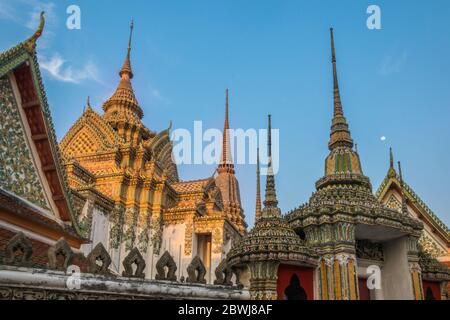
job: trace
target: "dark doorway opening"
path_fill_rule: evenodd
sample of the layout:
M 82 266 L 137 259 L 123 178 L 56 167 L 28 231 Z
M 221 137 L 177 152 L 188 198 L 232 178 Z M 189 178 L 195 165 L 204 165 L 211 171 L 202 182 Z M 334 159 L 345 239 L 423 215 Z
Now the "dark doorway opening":
M 429 286 L 426 290 L 425 300 L 436 300 L 436 298 L 435 298 L 432 290 Z
M 307 300 L 307 294 L 305 290 L 301 285 L 300 281 L 297 275 L 293 274 L 290 281 L 289 286 L 285 289 L 284 293 L 287 300 Z

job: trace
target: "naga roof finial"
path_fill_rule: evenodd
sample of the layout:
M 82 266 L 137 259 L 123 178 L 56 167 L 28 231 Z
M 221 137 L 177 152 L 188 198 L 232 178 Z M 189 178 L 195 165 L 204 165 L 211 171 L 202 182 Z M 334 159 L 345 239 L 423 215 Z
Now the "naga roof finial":
M 391 178 L 393 178 L 397 176 L 394 165 L 394 160 L 393 151 L 392 147 L 390 147 L 389 154 L 390 166 L 389 164 L 388 176 Z
M 90 104 L 90 96 L 87 96 L 86 107 L 85 105 L 84 111 L 88 111 L 93 109 L 92 108 Z
M 390 168 L 394 168 L 394 160 L 392 147 L 390 147 Z
M 402 205 L 402 213 L 407 213 L 407 205 L 405 192 L 404 183 L 401 166 L 401 162 L 399 160 L 398 162 L 398 166 L 400 182 L 401 189 Z
M 45 23 L 45 19 L 44 15 L 45 13 L 43 10 L 40 14 L 40 21 L 39 25 L 37 29 L 31 37 L 24 42 L 25 47 L 29 52 L 33 52 L 36 46 L 36 42 L 37 40 L 42 34 L 44 27 Z

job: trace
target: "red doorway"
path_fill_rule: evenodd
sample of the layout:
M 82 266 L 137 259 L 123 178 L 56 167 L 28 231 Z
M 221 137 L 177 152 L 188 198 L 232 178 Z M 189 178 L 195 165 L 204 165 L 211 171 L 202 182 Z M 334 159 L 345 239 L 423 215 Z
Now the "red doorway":
M 371 296 L 369 288 L 367 286 L 367 279 L 365 278 L 358 278 L 358 283 L 360 300 L 371 300 Z
M 285 300 L 288 298 L 285 294 L 286 289 L 292 284 L 293 280 L 295 281 L 297 280 L 293 279 L 294 274 L 297 278 L 301 287 L 304 291 L 303 292 L 306 296 L 306 300 L 314 300 L 314 284 L 313 280 L 314 276 L 314 269 L 309 267 L 305 267 L 289 265 L 280 265 L 278 269 L 278 275 L 277 288 L 278 300 Z
M 427 300 L 441 300 L 441 295 L 440 284 L 439 282 L 427 281 L 423 281 L 423 289 L 424 299 Z

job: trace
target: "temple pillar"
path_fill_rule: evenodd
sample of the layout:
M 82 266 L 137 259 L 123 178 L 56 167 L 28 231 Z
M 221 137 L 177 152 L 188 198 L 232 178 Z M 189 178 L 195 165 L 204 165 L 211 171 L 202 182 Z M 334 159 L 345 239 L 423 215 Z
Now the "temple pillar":
M 409 264 L 409 268 L 411 276 L 411 280 L 413 289 L 414 300 L 423 300 L 424 296 L 422 280 L 421 272 L 421 268 L 419 264 L 418 247 L 418 237 L 410 236 L 406 238 L 407 250 L 407 255 Z
M 416 300 L 423 300 L 424 298 L 422 282 L 421 271 L 420 265 L 416 262 L 410 262 L 409 265 L 413 290 L 414 298 Z
M 256 261 L 250 263 L 249 267 L 250 271 L 250 296 L 252 300 L 277 300 L 277 286 L 279 261 Z
M 384 298 L 388 300 L 413 300 L 414 298 L 413 281 L 412 280 L 410 267 L 408 259 L 408 237 L 403 237 L 401 238 L 392 240 L 383 244 L 384 260 L 382 283 Z
M 319 298 L 322 300 L 359 300 L 356 266 L 356 258 L 354 254 L 344 253 L 339 253 L 334 255 L 326 255 L 321 258 L 319 265 Z

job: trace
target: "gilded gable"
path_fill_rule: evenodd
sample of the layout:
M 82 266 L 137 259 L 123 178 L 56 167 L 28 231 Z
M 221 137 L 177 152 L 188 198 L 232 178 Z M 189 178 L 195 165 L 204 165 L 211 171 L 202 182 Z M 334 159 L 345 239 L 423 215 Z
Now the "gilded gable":
M 99 116 L 98 116 L 90 107 L 68 132 L 61 142 L 61 150 L 65 157 L 69 158 L 81 155 L 93 154 L 98 152 L 111 151 L 120 144 L 120 139 L 112 128 Z

